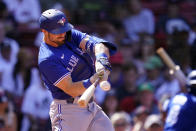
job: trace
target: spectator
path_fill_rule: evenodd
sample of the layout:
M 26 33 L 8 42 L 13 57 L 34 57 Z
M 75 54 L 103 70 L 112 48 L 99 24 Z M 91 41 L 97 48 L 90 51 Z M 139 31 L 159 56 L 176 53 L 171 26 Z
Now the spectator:
M 4 28 L 5 26 L 6 35 L 10 37 L 14 37 L 15 39 L 15 36 L 14 35 L 16 30 L 15 30 L 17 25 L 15 20 L 12 14 L 8 12 L 8 9 L 6 4 L 2 1 L 0 1 L 0 20 L 5 21 Z
M 150 114 L 153 113 L 151 114 L 156 114 L 160 113 L 158 107 L 158 106 L 155 100 L 154 95 L 154 87 L 149 83 L 145 83 L 141 84 L 138 88 L 138 99 L 139 105 L 141 105 L 145 107 L 149 112 Z
M 151 57 L 154 56 L 155 52 L 155 43 L 154 39 L 151 35 L 145 34 L 141 37 L 140 42 L 140 48 L 141 48 L 138 52 L 138 57 L 139 55 L 137 65 L 139 70 L 139 74 L 142 75 L 146 74 L 145 73 L 144 63 Z
M 11 12 L 14 16 L 14 17 L 19 25 L 20 27 L 20 24 L 23 29 L 25 27 L 38 28 L 38 22 L 37 22 L 41 13 L 41 10 L 40 5 L 38 0 L 13 0 L 15 1 L 11 0 L 4 0 L 4 1 L 6 4 L 8 8 L 9 12 Z
M 0 108 L 1 106 L 0 111 L 0 130 L 3 131 L 17 131 L 17 120 L 16 115 L 13 111 L 13 105 L 12 105 L 10 101 L 9 103 L 7 96 L 5 95 L 5 91 L 0 88 Z
M 104 103 L 102 105 L 103 111 L 107 114 L 109 118 L 116 112 L 118 111 L 118 103 L 119 105 L 118 99 L 117 99 L 115 90 L 110 90 L 106 95 L 104 99 Z
M 147 61 L 149 57 L 153 56 L 155 53 L 155 42 L 153 37 L 149 35 L 145 34 L 145 36 L 144 34 L 140 42 L 141 44 L 141 59 L 143 62 L 143 63 Z
M 180 1 L 178 1 L 168 0 L 167 3 L 166 7 L 167 9 L 167 14 L 166 14 L 162 16 L 160 16 L 159 21 L 157 23 L 156 28 L 156 32 L 164 32 L 166 34 L 171 34 L 175 31 L 173 30 L 180 30 L 178 31 L 185 30 L 189 30 L 190 28 L 186 20 L 182 17 L 180 13 L 180 9 L 179 5 Z
M 123 76 L 122 69 L 121 69 L 123 65 L 123 57 L 121 53 L 119 52 L 117 53 L 113 56 L 110 57 L 110 61 L 112 65 L 112 72 L 110 74 L 109 78 L 111 85 L 112 88 L 115 88 L 115 90 L 121 86 L 123 81 Z
M 0 64 L 1 62 L 0 67 L 2 70 L 1 72 L 2 74 L 1 78 L 2 76 L 1 86 L 7 91 L 5 92 L 13 93 L 15 92 L 14 87 L 14 81 L 12 76 L 14 69 L 14 67 L 17 61 L 17 55 L 19 50 L 19 46 L 17 42 L 14 40 L 10 38 L 6 37 L 6 32 L 4 26 L 5 28 L 5 22 L 0 20 Z
M 111 117 L 111 120 L 113 125 L 115 129 L 115 131 L 131 131 L 131 117 L 125 112 L 118 112 L 114 113 Z
M 112 24 L 113 23 L 111 23 L 107 20 L 100 20 L 96 22 L 94 26 L 95 26 L 95 31 L 97 34 L 97 36 L 104 39 L 112 42 L 116 42 L 116 39 L 117 35 L 118 35 L 116 30 Z
M 32 74 L 31 70 L 34 65 L 33 53 L 32 52 L 30 49 L 30 47 L 22 47 L 24 48 L 20 48 L 20 50 L 18 54 L 18 60 L 15 66 L 14 73 L 13 72 L 15 83 L 16 83 L 15 86 L 15 94 L 18 96 L 23 96 L 24 91 L 28 88 L 29 85 L 30 87 L 31 81 L 31 72 Z
M 100 1 L 94 0 L 78 0 L 78 5 L 81 5 L 78 7 L 82 7 L 78 9 L 77 10 L 77 16 L 75 22 L 78 22 L 75 24 L 91 24 L 95 22 L 97 21 L 95 20 L 99 20 L 105 17 L 106 17 L 105 9 L 107 9 L 103 7 L 105 7 L 105 1 L 103 0 L 98 0 Z M 88 20 L 87 21 L 86 16 L 88 16 Z
M 25 92 L 23 101 L 22 106 L 22 112 L 24 115 L 21 127 L 21 131 L 27 131 L 30 129 L 39 131 L 48 130 L 50 130 L 46 128 L 49 128 L 50 125 L 48 125 L 49 119 L 49 107 L 52 100 L 52 97 L 50 93 L 45 87 L 41 81 L 41 79 L 38 70 L 35 68 L 33 68 L 32 73 L 32 78 L 37 78 L 37 81 L 34 81 L 34 83 L 30 85 L 26 91 Z M 36 97 L 33 96 L 36 94 Z
M 151 34 L 155 33 L 154 32 L 154 17 L 153 13 L 149 10 L 144 8 L 142 8 L 142 6 L 140 2 L 140 0 L 128 0 L 128 2 L 127 4 L 129 13 L 127 18 L 123 21 L 124 25 L 124 26 L 129 37 L 132 41 L 137 41 L 137 43 L 140 39 L 140 35 L 144 33 Z
M 155 94 L 156 100 L 159 101 L 160 101 L 161 98 L 165 95 L 169 96 L 167 97 L 172 97 L 181 91 L 180 89 L 180 85 L 177 79 L 176 80 L 174 74 L 170 74 L 169 72 L 169 69 L 168 68 L 164 70 L 164 79 L 165 77 L 164 81 L 161 85 L 157 90 Z
M 133 131 L 144 131 L 144 123 L 146 119 L 149 114 L 149 113 L 148 109 L 144 106 L 138 106 L 134 111 L 132 114 L 134 123 L 133 127 Z
M 140 84 L 147 82 L 151 84 L 154 88 L 154 90 L 155 92 L 157 88 L 160 87 L 160 86 L 163 82 L 164 80 L 162 74 L 162 70 L 161 70 L 163 66 L 163 64 L 161 60 L 158 56 L 154 55 L 154 56 L 149 57 L 145 63 L 144 62 L 144 67 L 146 71 L 146 74 L 145 74 L 141 77 L 139 81 L 140 81 Z
M 180 66 L 183 72 L 187 73 L 190 68 L 190 53 L 189 55 L 190 50 L 188 42 L 189 35 L 190 29 L 189 25 L 186 21 L 180 14 L 180 5 L 179 7 L 180 2 L 178 1 L 169 1 L 168 4 L 168 13 L 164 20 L 162 25 L 164 26 L 166 34 L 168 34 L 167 45 L 167 50 L 172 59 L 176 61 L 174 62 Z
M 174 62 L 180 66 L 182 71 L 186 73 L 190 70 L 190 47 L 188 43 L 189 31 L 184 28 L 180 29 L 176 29 L 175 31 L 175 28 L 173 32 L 170 36 L 169 34 L 168 41 L 168 46 L 167 50 L 172 59 L 176 61 Z
M 127 43 L 125 42 L 124 44 L 124 42 L 120 44 L 119 48 L 121 55 L 122 53 L 123 60 L 123 64 L 125 65 L 131 63 L 135 64 L 137 67 L 140 67 L 141 62 L 137 59 L 137 55 L 140 50 L 139 44 L 131 43 L 129 43 L 130 41 Z M 139 72 L 140 74 L 140 70 L 138 70 Z
M 60 8 L 63 8 L 62 12 L 63 11 L 65 11 L 64 9 L 68 9 L 66 11 L 69 10 L 67 11 L 73 12 L 77 9 L 78 5 L 78 0 L 73 0 L 75 1 L 71 0 L 65 0 L 67 1 L 61 0 L 56 0 L 58 1 L 50 0 L 46 0 L 48 1 L 43 0 L 39 0 L 40 2 L 41 7 L 42 11 L 44 11 L 48 9 L 53 8 L 61 10 Z
M 123 64 L 126 64 L 134 61 L 135 60 L 134 57 L 136 50 L 135 52 L 134 45 L 132 44 L 123 44 L 125 43 L 121 44 L 119 50 L 120 48 L 120 53 L 122 54 L 123 60 Z
M 191 31 L 190 29 L 189 35 L 188 42 L 191 47 L 194 43 L 196 39 L 196 20 L 191 26 Z
M 143 68 L 143 64 L 141 60 L 137 58 L 140 58 L 138 57 L 140 52 L 141 52 L 141 47 L 139 43 L 135 44 L 137 43 L 131 43 L 130 41 L 126 40 L 125 40 L 120 44 L 119 48 L 121 55 L 122 53 L 123 60 L 123 64 L 125 65 L 130 63 L 134 63 L 137 66 L 138 70 L 138 74 L 140 74 L 138 75 L 143 74 L 144 70 Z
M 0 1 L 0 19 L 6 19 L 8 12 L 7 13 L 7 8 L 6 4 L 2 1 Z
M 15 66 L 13 74 L 15 84 L 14 88 L 14 92 L 13 99 L 15 107 L 15 110 L 17 114 L 18 122 L 18 129 L 20 129 L 21 122 L 23 115 L 21 112 L 21 106 L 23 99 L 24 93 L 29 86 L 31 85 L 32 81 L 31 75 L 32 71 L 31 71 L 33 64 L 34 60 L 33 59 L 33 55 L 29 47 L 22 47 L 24 48 L 20 48 L 20 50 L 17 56 L 18 60 Z
M 163 121 L 162 123 L 160 115 L 156 115 L 152 114 L 154 115 L 149 115 L 146 120 L 144 124 L 144 129 L 147 131 L 163 131 Z
M 130 63 L 123 66 L 123 82 L 121 87 L 117 89 L 117 94 L 118 92 L 117 96 L 120 102 L 120 106 L 121 110 L 123 110 L 129 113 L 134 110 L 135 106 L 136 106 L 135 99 L 136 94 L 137 90 L 137 82 L 138 74 L 137 67 L 132 63 Z

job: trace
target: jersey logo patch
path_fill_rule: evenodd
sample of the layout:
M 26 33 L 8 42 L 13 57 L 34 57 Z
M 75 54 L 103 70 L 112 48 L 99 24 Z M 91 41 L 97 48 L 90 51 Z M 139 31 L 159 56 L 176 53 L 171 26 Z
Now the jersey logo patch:
M 61 59 L 64 59 L 64 54 L 62 54 Z
M 70 61 L 69 59 L 68 67 L 66 69 L 71 72 L 72 72 L 74 68 L 78 63 L 79 59 L 73 55 L 72 54 Z

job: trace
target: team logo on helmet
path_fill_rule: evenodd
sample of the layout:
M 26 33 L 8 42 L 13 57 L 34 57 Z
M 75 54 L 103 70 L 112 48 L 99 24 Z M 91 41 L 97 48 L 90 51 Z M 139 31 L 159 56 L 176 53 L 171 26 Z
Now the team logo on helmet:
M 66 20 L 63 16 L 57 23 L 61 24 L 63 27 L 64 25 L 66 21 Z

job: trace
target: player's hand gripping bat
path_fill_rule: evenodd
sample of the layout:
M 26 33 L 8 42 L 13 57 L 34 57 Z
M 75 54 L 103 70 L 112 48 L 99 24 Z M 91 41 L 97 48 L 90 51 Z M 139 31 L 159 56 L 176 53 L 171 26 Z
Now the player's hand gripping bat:
M 96 88 L 96 87 L 99 83 L 99 81 L 100 83 L 100 86 L 101 88 L 106 91 L 110 90 L 110 85 L 108 81 L 103 81 L 100 82 L 100 80 L 100 78 L 98 78 L 91 86 L 87 88 L 78 101 L 79 106 L 82 107 L 86 107 L 89 101 L 94 94 L 94 92 Z

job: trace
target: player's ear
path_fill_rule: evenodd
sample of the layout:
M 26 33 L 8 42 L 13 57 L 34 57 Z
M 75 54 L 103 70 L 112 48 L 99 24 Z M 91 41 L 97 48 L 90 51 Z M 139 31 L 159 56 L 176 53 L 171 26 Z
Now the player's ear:
M 47 35 L 48 31 L 47 31 L 43 29 L 41 31 L 45 34 L 43 35 Z
M 41 29 L 41 30 L 44 34 L 46 31 L 47 30 Z

